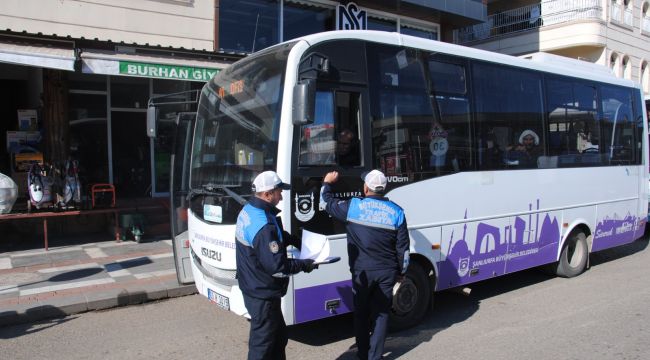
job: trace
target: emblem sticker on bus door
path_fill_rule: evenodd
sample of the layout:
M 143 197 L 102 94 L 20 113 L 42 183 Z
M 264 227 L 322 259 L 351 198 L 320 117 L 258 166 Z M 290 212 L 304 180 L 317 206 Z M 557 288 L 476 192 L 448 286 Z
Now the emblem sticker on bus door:
M 302 222 L 306 222 L 312 219 L 315 213 L 314 208 L 314 197 L 313 192 L 309 194 L 301 195 L 295 194 L 295 205 L 296 209 L 294 214 L 297 219 Z

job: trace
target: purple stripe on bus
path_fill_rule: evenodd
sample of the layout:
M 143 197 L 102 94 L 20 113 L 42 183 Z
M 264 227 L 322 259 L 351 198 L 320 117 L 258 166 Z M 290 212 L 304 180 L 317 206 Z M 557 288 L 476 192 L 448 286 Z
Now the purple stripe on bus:
M 351 312 L 354 308 L 353 303 L 352 284 L 351 280 L 343 281 L 295 290 L 294 295 L 294 299 L 295 323 L 301 323 Z M 331 312 L 326 307 L 326 303 L 329 301 L 335 302 L 338 301 L 339 306 Z

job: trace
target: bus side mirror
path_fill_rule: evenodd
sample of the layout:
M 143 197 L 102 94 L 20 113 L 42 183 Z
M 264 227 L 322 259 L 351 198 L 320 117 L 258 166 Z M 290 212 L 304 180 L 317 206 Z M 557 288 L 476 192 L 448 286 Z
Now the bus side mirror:
M 293 100 L 292 117 L 294 125 L 301 125 L 313 123 L 315 115 L 315 80 L 311 79 L 300 80 L 294 87 L 293 94 Z
M 147 127 L 147 136 L 154 138 L 157 136 L 157 119 L 158 111 L 157 107 L 153 106 L 149 106 L 147 109 L 147 119 L 146 123 Z

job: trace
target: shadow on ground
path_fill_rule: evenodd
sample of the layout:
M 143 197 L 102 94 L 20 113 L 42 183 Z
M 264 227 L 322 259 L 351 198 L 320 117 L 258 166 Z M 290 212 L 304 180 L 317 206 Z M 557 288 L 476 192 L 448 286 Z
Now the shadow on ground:
M 437 333 L 469 318 L 478 310 L 482 301 L 497 296 L 555 278 L 539 268 L 534 268 L 469 285 L 472 289 L 471 295 L 467 296 L 454 289 L 436 293 L 434 309 L 430 311 L 420 324 L 410 329 L 389 333 L 385 346 L 385 359 L 396 359 L 402 357 L 412 349 L 423 343 L 430 341 Z M 354 340 L 353 317 L 349 314 L 295 326 L 289 328 L 289 335 L 292 340 L 314 346 L 318 346 L 345 340 Z M 591 255 L 591 267 L 596 266 L 614 260 L 629 256 L 644 250 L 648 247 L 648 235 L 630 244 L 598 252 Z M 356 348 L 353 346 L 337 358 L 341 360 L 356 359 Z

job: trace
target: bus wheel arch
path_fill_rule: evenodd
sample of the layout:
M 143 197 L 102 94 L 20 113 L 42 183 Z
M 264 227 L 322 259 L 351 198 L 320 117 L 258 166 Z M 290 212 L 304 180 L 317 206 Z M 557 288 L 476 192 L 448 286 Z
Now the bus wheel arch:
M 584 272 L 588 266 L 591 247 L 591 233 L 588 227 L 584 224 L 579 224 L 572 229 L 562 244 L 560 255 L 554 269 L 557 276 L 569 278 L 577 276 Z
M 394 290 L 393 297 L 393 304 L 389 320 L 389 325 L 391 330 L 399 330 L 408 328 L 413 326 L 420 322 L 429 309 L 431 309 L 433 302 L 433 291 L 435 288 L 435 270 L 429 261 L 425 258 L 417 254 L 412 254 L 410 260 L 410 264 L 407 272 L 401 285 Z

